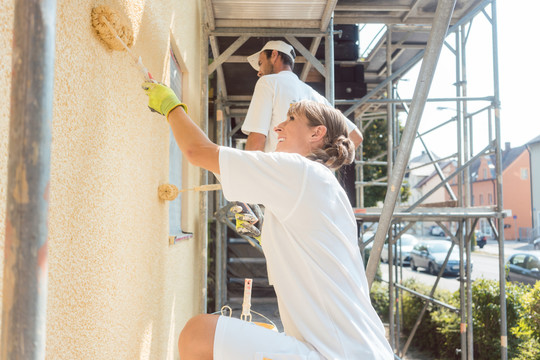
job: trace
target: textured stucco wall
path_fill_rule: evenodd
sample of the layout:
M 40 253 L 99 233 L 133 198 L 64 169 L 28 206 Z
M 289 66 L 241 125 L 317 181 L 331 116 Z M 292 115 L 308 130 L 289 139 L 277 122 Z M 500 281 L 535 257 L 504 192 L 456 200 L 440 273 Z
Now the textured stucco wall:
M 142 55 L 145 64 L 158 80 L 168 81 L 168 51 L 171 31 L 186 65 L 189 85 L 184 96 L 193 117 L 198 118 L 200 104 L 200 2 L 192 0 L 80 1 L 58 0 L 57 7 L 54 111 L 52 141 L 49 228 L 49 271 L 47 317 L 47 359 L 178 359 L 176 343 L 179 332 L 187 319 L 199 311 L 198 257 L 196 251 L 197 237 L 172 246 L 168 244 L 168 205 L 157 198 L 157 186 L 168 181 L 168 126 L 163 117 L 147 111 L 147 97 L 141 89 L 142 78 L 126 52 L 108 50 L 94 34 L 90 24 L 91 7 L 104 4 L 112 6 L 131 23 L 135 36 L 134 53 Z M 3 257 L 7 146 L 9 114 L 9 86 L 0 88 L 0 140 L 0 249 Z M 3 84 L 10 83 L 13 1 L 3 1 L 0 6 L 1 42 L 0 76 Z M 191 196 L 191 228 L 196 228 L 197 196 Z M 191 168 L 188 185 L 196 185 L 198 170 Z

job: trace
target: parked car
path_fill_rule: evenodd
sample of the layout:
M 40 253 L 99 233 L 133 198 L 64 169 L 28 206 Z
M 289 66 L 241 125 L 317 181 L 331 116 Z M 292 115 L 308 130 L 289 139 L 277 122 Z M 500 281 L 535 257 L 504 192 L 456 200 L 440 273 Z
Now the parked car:
M 424 268 L 434 275 L 438 274 L 442 266 L 452 244 L 451 241 L 445 240 L 426 240 L 416 244 L 411 251 L 411 257 L 410 264 L 411 270 L 417 270 L 417 268 Z M 458 275 L 460 268 L 459 250 L 458 246 L 454 246 L 444 271 L 444 274 L 453 275 Z M 471 264 L 471 271 L 472 269 L 472 262 Z
M 540 250 L 540 238 L 538 238 L 533 241 L 534 249 L 539 250 Z
M 476 244 L 481 248 L 482 248 L 486 245 L 488 237 L 488 235 L 483 233 L 480 231 L 476 231 Z
M 430 227 L 430 234 L 434 236 L 438 236 L 445 237 L 446 235 L 444 231 L 440 226 L 434 225 Z
M 509 281 L 519 282 L 527 284 L 534 285 L 540 278 L 540 260 L 536 255 L 525 253 L 518 253 L 509 257 L 509 258 L 506 264 L 506 279 Z
M 404 234 L 395 242 L 397 243 L 393 246 L 393 250 L 394 263 L 396 263 L 396 259 L 399 253 L 401 255 L 400 264 L 405 265 L 410 264 L 410 253 L 413 247 L 417 244 L 419 240 L 414 236 L 410 234 Z M 388 261 L 388 243 L 385 243 L 381 255 L 381 261 L 387 263 Z

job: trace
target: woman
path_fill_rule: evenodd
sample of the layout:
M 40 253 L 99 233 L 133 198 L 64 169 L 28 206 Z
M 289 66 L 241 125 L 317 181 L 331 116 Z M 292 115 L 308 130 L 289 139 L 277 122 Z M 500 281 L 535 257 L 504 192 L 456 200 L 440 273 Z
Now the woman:
M 149 99 L 149 106 L 167 117 L 179 147 L 189 162 L 220 175 L 224 195 L 227 199 L 265 205 L 265 222 L 262 230 L 261 241 L 267 263 L 269 281 L 274 287 L 285 333 L 278 333 L 237 319 L 207 314 L 195 316 L 186 324 L 179 338 L 179 351 L 181 360 L 222 359 L 231 360 L 254 359 L 290 360 L 295 359 L 393 359 L 393 353 L 385 337 L 384 327 L 370 303 L 369 290 L 360 253 L 357 244 L 357 226 L 349 200 L 332 171 L 352 162 L 354 155 L 354 146 L 347 136 L 347 129 L 340 113 L 331 107 L 306 100 L 291 105 L 287 120 L 275 127 L 279 141 L 275 153 L 250 152 L 219 146 L 211 142 L 186 114 L 185 108 L 170 89 L 160 84 L 144 83 Z

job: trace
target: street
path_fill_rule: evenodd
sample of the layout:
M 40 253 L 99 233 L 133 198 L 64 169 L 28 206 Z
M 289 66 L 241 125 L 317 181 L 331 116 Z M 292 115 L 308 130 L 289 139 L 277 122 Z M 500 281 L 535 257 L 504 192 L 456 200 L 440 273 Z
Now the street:
M 499 278 L 498 244 L 493 240 L 489 240 L 483 249 L 476 248 L 472 255 L 473 267 L 472 278 L 474 280 L 481 278 L 496 280 L 500 279 Z M 425 284 L 431 285 L 435 284 L 436 276 L 429 274 L 425 269 L 419 269 L 413 272 L 408 265 L 403 267 L 397 267 L 398 278 L 405 280 L 409 278 L 413 278 Z M 526 243 L 513 241 L 507 241 L 505 244 L 505 252 L 504 256 L 505 260 L 511 255 L 517 252 L 527 252 L 534 253 L 540 256 L 540 250 L 533 250 L 531 245 Z M 457 276 L 445 276 L 440 279 L 438 286 L 439 289 L 446 289 L 453 292 L 459 290 L 460 285 Z M 381 263 L 380 267 L 382 274 L 384 280 L 388 281 L 388 264 Z M 396 267 L 394 267 L 394 281 L 396 277 Z

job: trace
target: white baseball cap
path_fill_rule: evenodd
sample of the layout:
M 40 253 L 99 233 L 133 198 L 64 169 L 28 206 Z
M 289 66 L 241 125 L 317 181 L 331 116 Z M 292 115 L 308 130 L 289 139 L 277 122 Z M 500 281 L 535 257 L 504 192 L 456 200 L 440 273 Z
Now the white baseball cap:
M 274 40 L 267 42 L 261 50 L 251 55 L 247 58 L 251 66 L 257 71 L 259 71 L 259 55 L 262 51 L 267 50 L 276 50 L 285 54 L 291 58 L 294 64 L 294 62 L 296 55 L 293 47 L 285 42 L 278 40 Z

